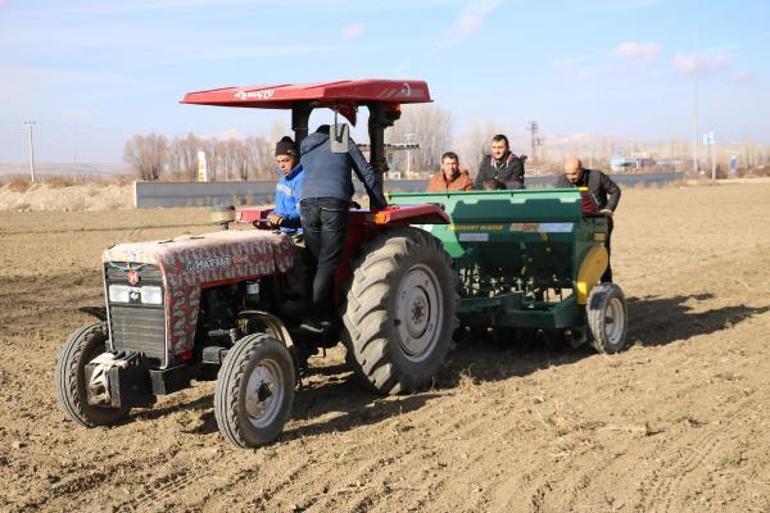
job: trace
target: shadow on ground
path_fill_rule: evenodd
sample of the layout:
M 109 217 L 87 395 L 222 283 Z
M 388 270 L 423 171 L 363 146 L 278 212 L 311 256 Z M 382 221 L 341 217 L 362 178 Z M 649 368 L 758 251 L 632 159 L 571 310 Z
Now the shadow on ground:
M 283 440 L 334 432 L 343 432 L 361 426 L 373 424 L 420 408 L 441 394 L 442 389 L 452 389 L 466 379 L 475 382 L 496 381 L 523 376 L 554 366 L 568 365 L 594 355 L 594 351 L 587 345 L 574 349 L 563 343 L 537 338 L 517 339 L 515 335 L 502 335 L 490 330 L 473 333 L 462 340 L 437 378 L 432 391 L 409 396 L 391 397 L 379 396 L 359 386 L 345 365 L 339 364 L 311 369 L 311 376 L 305 378 L 303 387 L 297 391 L 291 418 L 303 424 L 289 429 L 281 436 Z M 729 306 L 696 312 L 698 302 L 715 299 L 710 293 L 690 296 L 628 298 L 630 323 L 629 334 L 631 342 L 647 346 L 658 346 L 700 335 L 727 329 L 753 316 L 770 311 L 770 307 Z M 217 426 L 213 411 L 213 396 L 207 395 L 189 403 L 170 405 L 139 413 L 136 418 L 151 420 L 179 411 L 199 412 L 199 421 L 187 432 L 201 434 L 217 432 Z
M 304 385 L 296 391 L 292 413 L 289 419 L 302 422 L 303 425 L 285 430 L 281 437 L 284 441 L 306 436 L 334 432 L 342 432 L 365 425 L 374 424 L 389 418 L 421 408 L 429 401 L 439 396 L 438 392 L 428 392 L 407 396 L 387 397 L 375 394 L 358 385 L 345 365 L 340 364 L 327 367 L 313 368 L 309 377 L 303 379 Z M 213 405 L 213 395 L 208 394 L 190 402 L 173 404 L 141 411 L 131 416 L 136 419 L 153 420 L 179 412 L 191 412 L 195 419 L 184 432 L 195 434 L 210 434 L 218 431 Z M 318 376 L 325 377 L 322 381 L 317 380 Z
M 655 297 L 629 298 L 628 303 L 630 321 L 629 336 L 632 342 L 647 346 L 658 346 L 700 335 L 713 333 L 724 329 L 728 329 L 749 318 L 770 311 L 770 305 L 755 307 L 740 305 L 727 306 L 703 311 L 695 311 L 699 302 L 707 301 L 716 298 L 712 293 L 684 296 L 683 295 L 663 298 Z
M 442 388 L 453 388 L 464 378 L 476 381 L 495 381 L 517 376 L 521 377 L 557 365 L 567 365 L 596 354 L 588 344 L 572 350 L 565 342 L 529 338 L 521 341 L 514 336 L 501 336 L 492 330 L 488 332 L 475 333 L 459 345 L 447 367 L 440 375 L 438 385 Z M 749 318 L 770 311 L 770 306 L 752 307 L 743 305 L 729 306 L 702 311 L 698 303 L 715 299 L 714 294 L 683 295 L 664 298 L 658 297 L 632 297 L 627 300 L 629 315 L 629 345 L 638 344 L 644 346 L 659 346 L 686 339 L 698 335 L 707 334 L 730 328 Z

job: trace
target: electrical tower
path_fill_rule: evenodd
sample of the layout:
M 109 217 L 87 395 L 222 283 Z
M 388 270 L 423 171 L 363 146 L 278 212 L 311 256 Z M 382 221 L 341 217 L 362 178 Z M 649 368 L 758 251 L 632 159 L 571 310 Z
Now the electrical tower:
M 536 148 L 541 145 L 541 140 L 538 134 L 539 130 L 539 126 L 537 121 L 529 121 L 527 126 L 527 130 L 531 132 L 531 153 L 530 157 L 534 163 L 537 159 L 536 154 Z

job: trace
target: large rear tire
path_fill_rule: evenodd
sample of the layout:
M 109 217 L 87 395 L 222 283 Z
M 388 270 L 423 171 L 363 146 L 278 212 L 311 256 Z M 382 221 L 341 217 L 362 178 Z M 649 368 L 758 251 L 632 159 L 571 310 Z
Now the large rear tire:
M 98 322 L 81 327 L 73 334 L 64 346 L 55 367 L 55 388 L 58 402 L 68 417 L 80 424 L 87 427 L 116 424 L 126 416 L 129 408 L 110 408 L 88 405 L 85 376 L 85 366 L 94 358 L 106 350 L 107 336 L 104 323 Z
M 399 228 L 388 232 L 376 239 L 364 250 L 362 259 L 355 265 L 343 320 L 347 333 L 343 337 L 349 353 L 349 361 L 359 381 L 370 384 L 369 388 L 384 394 L 410 393 L 430 385 L 453 344 L 452 335 L 457 326 L 456 309 L 459 299 L 455 287 L 456 282 L 450 259 L 437 238 L 422 230 L 414 228 Z
M 586 308 L 586 317 L 592 340 L 592 345 L 596 351 L 602 354 L 612 354 L 622 351 L 627 347 L 628 317 L 628 311 L 624 295 L 620 287 L 612 283 L 598 283 L 591 291 L 588 298 Z
M 295 370 L 292 356 L 284 345 L 270 335 L 260 333 L 242 337 L 229 351 L 218 374 L 214 399 L 215 417 L 220 431 L 225 438 L 236 446 L 244 448 L 256 447 L 273 442 L 280 434 L 285 423 L 291 413 L 295 389 Z

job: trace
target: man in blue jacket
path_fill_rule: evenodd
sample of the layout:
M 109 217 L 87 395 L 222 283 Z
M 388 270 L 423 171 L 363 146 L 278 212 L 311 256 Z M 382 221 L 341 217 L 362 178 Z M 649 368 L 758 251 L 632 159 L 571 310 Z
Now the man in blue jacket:
M 344 248 L 348 224 L 348 213 L 353 193 L 352 172 L 363 182 L 370 199 L 370 210 L 380 210 L 387 205 L 378 176 L 351 138 L 348 142 L 348 151 L 344 153 L 335 153 L 331 151 L 330 125 L 321 125 L 316 132 L 305 138 L 300 145 L 301 161 L 305 174 L 301 195 L 300 212 L 306 246 L 314 258 L 315 268 L 312 291 L 312 310 L 310 318 L 300 326 L 305 330 L 320 334 L 336 322 L 334 288 L 334 276 Z
M 283 232 L 291 234 L 302 233 L 299 208 L 300 196 L 304 175 L 302 166 L 299 162 L 299 156 L 294 141 L 286 135 L 277 143 L 275 152 L 276 162 L 282 174 L 276 186 L 275 201 L 275 207 L 273 211 L 268 217 L 269 221 Z

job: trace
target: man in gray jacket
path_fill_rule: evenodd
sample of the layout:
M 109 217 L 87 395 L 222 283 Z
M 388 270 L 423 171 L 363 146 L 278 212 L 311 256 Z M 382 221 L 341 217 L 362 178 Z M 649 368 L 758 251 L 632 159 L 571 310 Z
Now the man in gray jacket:
M 351 139 L 346 153 L 332 153 L 328 125 L 323 125 L 302 141 L 300 148 L 300 160 L 305 176 L 301 193 L 300 214 L 306 245 L 314 259 L 311 317 L 301 326 L 304 330 L 319 334 L 336 322 L 334 288 L 334 276 L 344 248 L 348 225 L 348 213 L 353 192 L 352 171 L 363 182 L 370 199 L 370 209 L 375 210 L 384 208 L 387 203 L 382 190 L 382 185 L 375 171 L 363 156 L 360 150 Z

